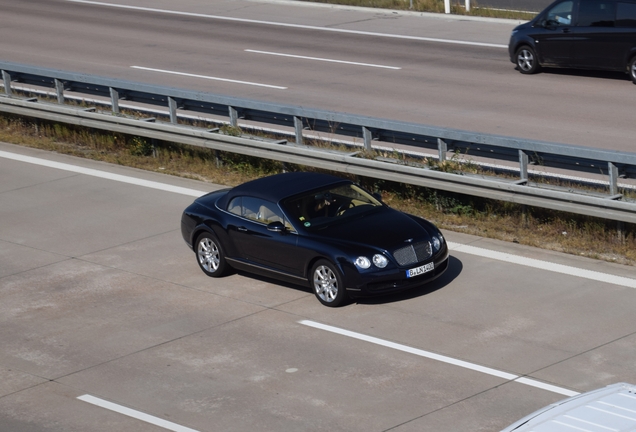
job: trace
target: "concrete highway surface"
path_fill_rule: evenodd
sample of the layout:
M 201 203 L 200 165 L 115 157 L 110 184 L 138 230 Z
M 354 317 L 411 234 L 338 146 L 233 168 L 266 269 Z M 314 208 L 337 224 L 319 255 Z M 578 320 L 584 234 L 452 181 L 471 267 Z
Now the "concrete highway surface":
M 199 194 L 223 187 L 0 143 L 0 432 L 197 431 L 497 431 L 537 409 L 571 395 L 618 382 L 636 383 L 636 271 L 631 267 L 444 231 L 452 251 L 449 271 L 434 283 L 402 294 L 361 301 L 336 309 L 322 307 L 308 289 L 239 273 L 218 280 L 204 276 L 181 237 L 179 223 L 182 210 Z M 631 102 L 636 88 L 622 75 L 563 71 L 521 77 L 507 57 L 505 46 L 514 22 L 397 13 L 269 2 L 180 0 L 108 0 L 109 5 L 66 0 L 0 0 L 0 59 L 242 97 L 506 135 L 631 151 L 633 120 Z
M 197 196 L 218 186 L 0 143 L 0 430 L 13 432 L 174 431 L 497 431 L 538 408 L 575 394 L 617 382 L 636 382 L 636 317 L 636 272 L 630 267 L 449 232 L 444 233 L 451 247 L 450 267 L 443 277 L 426 286 L 398 295 L 360 301 L 337 309 L 323 307 L 308 289 L 240 273 L 214 280 L 201 273 L 193 254 L 180 237 L 180 212 Z
M 3 60 L 268 101 L 394 119 L 479 132 L 619 150 L 632 151 L 634 117 L 632 105 L 636 88 L 623 73 L 602 73 L 553 70 L 533 76 L 522 76 L 508 59 L 507 43 L 515 21 L 423 14 L 317 6 L 301 2 L 273 2 L 181 0 L 115 0 L 104 2 L 80 0 L 0 0 L 0 56 Z

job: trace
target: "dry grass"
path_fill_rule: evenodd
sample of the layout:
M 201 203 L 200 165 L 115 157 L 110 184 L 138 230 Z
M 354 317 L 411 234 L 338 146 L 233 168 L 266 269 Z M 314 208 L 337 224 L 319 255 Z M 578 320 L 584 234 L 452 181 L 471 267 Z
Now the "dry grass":
M 420 12 L 443 13 L 445 12 L 444 0 L 413 0 L 411 6 L 411 0 L 303 0 L 303 1 L 364 7 L 399 10 L 408 10 Z M 451 13 L 457 15 L 477 16 L 499 18 L 523 20 L 531 20 L 537 13 L 508 10 L 504 10 L 488 8 L 481 8 L 475 0 L 471 0 L 471 10 L 467 12 L 464 6 L 464 1 L 453 0 L 451 3 Z
M 631 265 L 636 264 L 636 225 L 625 224 L 621 236 L 618 235 L 616 222 L 545 210 L 449 193 L 413 186 L 363 178 L 361 182 L 370 189 L 381 192 L 385 202 L 395 208 L 425 217 L 444 229 L 528 245 L 578 255 Z M 190 147 L 172 143 L 160 143 L 154 147 L 145 139 L 69 126 L 11 117 L 0 117 L 0 141 L 8 142 L 41 149 L 214 183 L 233 186 L 253 178 L 283 171 L 284 166 L 278 162 Z M 451 160 L 444 169 L 455 169 Z M 289 170 L 309 168 L 286 166 Z

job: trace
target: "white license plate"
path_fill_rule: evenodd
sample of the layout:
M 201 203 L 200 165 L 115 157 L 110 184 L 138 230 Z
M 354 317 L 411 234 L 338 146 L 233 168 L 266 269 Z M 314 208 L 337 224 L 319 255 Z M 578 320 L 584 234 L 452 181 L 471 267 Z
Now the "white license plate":
M 406 271 L 406 277 L 409 278 L 423 274 L 433 270 L 434 268 L 434 263 L 432 262 L 427 264 L 426 264 Z

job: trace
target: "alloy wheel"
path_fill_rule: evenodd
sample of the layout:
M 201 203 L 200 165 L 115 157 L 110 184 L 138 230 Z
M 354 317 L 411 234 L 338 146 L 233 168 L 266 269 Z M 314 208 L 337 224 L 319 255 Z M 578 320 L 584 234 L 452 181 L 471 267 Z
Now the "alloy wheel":
M 198 257 L 200 265 L 208 272 L 213 273 L 218 270 L 220 263 L 220 252 L 217 245 L 209 238 L 202 238 L 198 245 Z
M 324 301 L 329 303 L 334 301 L 336 299 L 338 292 L 338 282 L 335 274 L 330 268 L 324 265 L 321 265 L 314 270 L 314 287 L 317 295 Z

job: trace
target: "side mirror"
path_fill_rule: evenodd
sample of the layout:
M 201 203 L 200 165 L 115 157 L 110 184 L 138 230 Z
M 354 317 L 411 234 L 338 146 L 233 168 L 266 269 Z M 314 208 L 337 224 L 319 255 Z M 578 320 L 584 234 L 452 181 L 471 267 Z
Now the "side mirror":
M 373 192 L 372 195 L 381 202 L 382 202 L 382 195 L 378 192 Z
M 267 229 L 268 231 L 277 232 L 281 232 L 279 233 L 285 232 L 285 227 L 283 223 L 279 221 L 274 221 L 276 222 L 272 222 L 267 225 Z
M 556 20 L 552 19 L 548 19 L 546 20 L 542 20 L 541 23 L 541 27 L 552 30 L 556 29 L 559 23 Z

